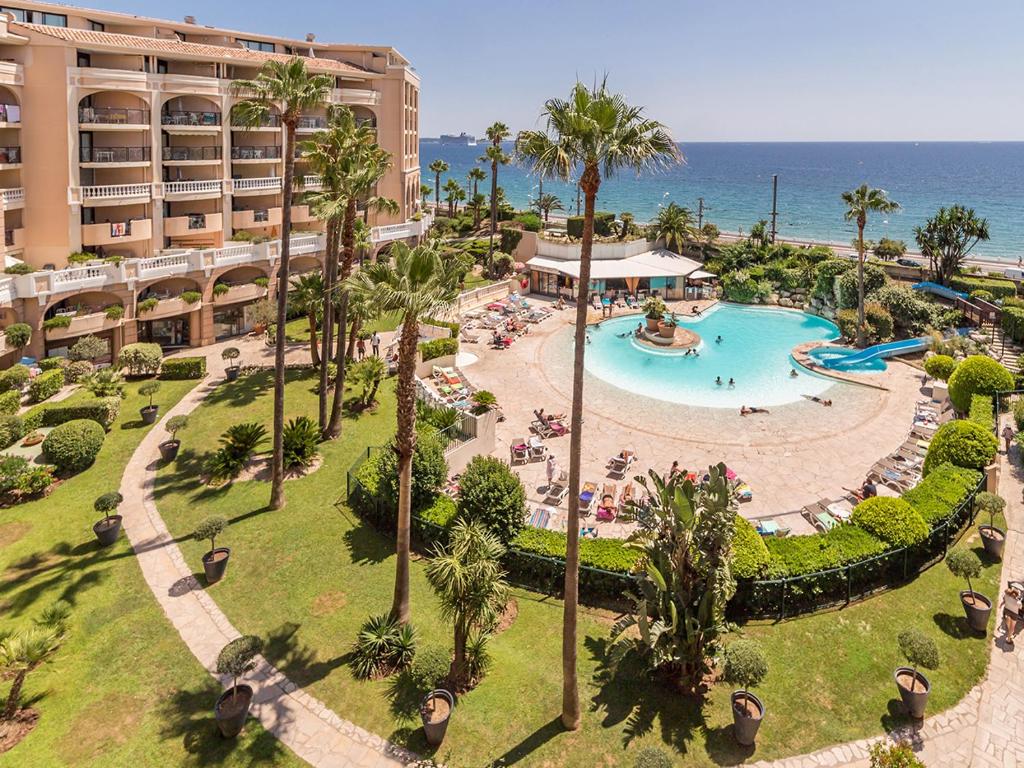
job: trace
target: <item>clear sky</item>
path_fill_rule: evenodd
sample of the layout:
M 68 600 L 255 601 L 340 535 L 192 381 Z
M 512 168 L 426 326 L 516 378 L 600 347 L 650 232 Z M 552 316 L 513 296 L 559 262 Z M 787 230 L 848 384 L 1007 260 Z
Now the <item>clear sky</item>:
M 577 77 L 587 82 L 607 72 L 611 86 L 669 126 L 680 141 L 937 140 L 1024 140 L 1024 2 L 1017 0 L 863 0 L 854 4 L 832 0 L 618 0 L 521 0 L 500 4 L 405 0 L 362 2 L 354 0 L 245 1 L 201 3 L 193 0 L 94 0 L 77 4 L 176 19 L 191 13 L 202 23 L 299 37 L 312 30 L 320 40 L 394 45 L 409 59 L 422 77 L 421 136 L 464 131 L 480 135 L 487 124 L 500 119 L 514 130 L 535 126 L 545 98 L 564 95 Z

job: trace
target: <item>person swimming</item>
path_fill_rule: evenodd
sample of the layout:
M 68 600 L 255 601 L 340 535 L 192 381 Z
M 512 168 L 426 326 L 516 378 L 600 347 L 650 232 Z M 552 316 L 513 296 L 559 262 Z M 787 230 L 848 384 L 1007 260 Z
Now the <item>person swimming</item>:
M 733 387 L 735 386 L 735 382 L 733 378 L 730 377 L 728 384 L 729 387 Z
M 789 373 L 790 378 L 794 378 L 798 377 L 798 373 L 795 369 L 791 369 L 790 374 Z
M 718 344 L 722 343 L 723 340 L 721 335 L 718 335 L 715 340 L 715 343 L 719 343 Z
M 715 382 L 716 385 L 721 386 L 723 382 L 720 376 L 717 376 Z

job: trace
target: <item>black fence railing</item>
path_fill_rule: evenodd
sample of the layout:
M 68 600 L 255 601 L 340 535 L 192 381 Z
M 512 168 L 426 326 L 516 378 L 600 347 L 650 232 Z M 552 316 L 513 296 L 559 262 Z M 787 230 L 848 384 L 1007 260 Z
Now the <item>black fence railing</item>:
M 135 147 L 80 147 L 80 162 L 87 163 L 111 163 L 134 162 L 150 162 L 151 150 L 149 146 L 137 146 Z
M 240 146 L 232 147 L 231 152 L 231 160 L 273 160 L 282 158 L 282 150 L 280 146 L 272 145 L 265 146 Z
M 212 146 L 198 146 L 194 147 L 182 146 L 168 146 L 162 148 L 162 160 L 166 162 L 176 161 L 180 162 L 191 161 L 205 161 L 220 160 L 222 157 L 222 146 L 210 145 Z

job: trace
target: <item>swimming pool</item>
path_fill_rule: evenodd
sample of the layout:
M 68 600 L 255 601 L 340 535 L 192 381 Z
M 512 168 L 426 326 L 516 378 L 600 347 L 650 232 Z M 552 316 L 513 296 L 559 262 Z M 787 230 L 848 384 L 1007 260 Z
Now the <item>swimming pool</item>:
M 803 342 L 832 340 L 839 336 L 838 328 L 826 319 L 796 311 L 719 303 L 700 318 L 678 318 L 682 326 L 700 335 L 699 356 L 684 356 L 682 351 L 653 349 L 634 341 L 631 333 L 644 318 L 636 315 L 614 318 L 590 327 L 584 366 L 591 374 L 620 389 L 660 400 L 706 407 L 774 406 L 797 401 L 804 395 L 819 395 L 836 384 L 834 380 L 814 374 L 795 364 L 790 357 L 790 349 Z M 721 377 L 723 384 L 715 384 L 716 377 Z M 730 378 L 735 380 L 734 387 L 727 384 Z

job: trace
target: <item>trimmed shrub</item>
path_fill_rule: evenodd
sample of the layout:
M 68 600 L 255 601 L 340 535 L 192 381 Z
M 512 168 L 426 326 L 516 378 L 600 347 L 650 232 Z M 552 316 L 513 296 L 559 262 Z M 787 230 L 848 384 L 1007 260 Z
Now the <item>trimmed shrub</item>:
M 462 474 L 459 482 L 458 515 L 471 522 L 480 522 L 506 546 L 512 541 L 523 527 L 525 522 L 525 489 L 519 477 L 506 463 L 495 457 L 479 455 L 471 460 Z
M 1010 337 L 1013 341 L 1018 342 L 1024 341 L 1024 308 L 1014 305 L 1007 305 L 1010 300 L 1006 300 L 1002 309 L 1001 320 L 1001 326 L 1004 333 Z
M 32 333 L 32 327 L 25 323 L 14 323 L 4 329 L 5 338 L 8 346 L 18 349 L 22 348 L 28 345 L 31 339 Z
M 159 368 L 163 356 L 160 344 L 150 343 L 135 343 L 126 345 L 121 349 L 118 359 L 118 367 L 127 369 L 129 375 L 135 376 L 155 374 Z
M 21 397 L 19 392 L 11 390 L 0 394 L 0 415 L 16 414 L 20 408 L 21 402 Z
M 0 493 L 6 494 L 16 490 L 21 476 L 29 470 L 29 464 L 27 459 L 21 456 L 7 455 L 0 455 Z
M 448 678 L 452 658 L 452 654 L 444 647 L 436 645 L 429 645 L 417 652 L 410 668 L 410 678 L 416 690 L 421 693 L 426 693 L 432 690 Z
M 933 469 L 947 462 L 957 466 L 980 470 L 992 462 L 998 450 L 998 441 L 995 435 L 988 429 L 968 420 L 959 420 L 946 423 L 937 430 L 931 439 L 923 466 L 923 474 L 926 478 Z
M 747 520 L 737 514 L 735 521 L 735 531 L 732 548 L 732 574 L 738 579 L 752 579 L 763 575 L 768 566 L 770 559 L 768 549 L 761 536 Z
M 836 315 L 836 323 L 843 337 L 850 340 L 855 339 L 857 334 L 857 327 L 858 315 L 856 310 L 852 309 L 840 309 Z
M 948 387 L 951 401 L 959 412 L 964 413 L 968 411 L 974 394 L 994 395 L 998 392 L 1005 392 L 1014 389 L 1014 379 L 1011 373 L 997 361 L 985 355 L 972 355 L 961 361 L 949 378 Z
M 798 576 L 825 570 L 856 562 L 880 553 L 889 548 L 887 544 L 874 535 L 863 529 L 852 525 L 842 525 L 822 534 L 766 539 L 765 544 L 770 556 L 770 572 L 773 577 Z
M 4 392 L 12 390 L 21 391 L 28 382 L 31 377 L 29 369 L 25 365 L 19 364 L 15 364 L 2 373 L 0 373 L 0 392 Z
M 102 447 L 104 439 L 104 430 L 97 422 L 87 419 L 80 419 L 67 422 L 56 427 L 48 434 L 42 444 L 43 457 L 62 471 L 73 472 L 84 470 L 92 464 Z
M 763 650 L 757 642 L 747 639 L 738 639 L 728 644 L 723 650 L 723 669 L 725 681 L 740 685 L 745 690 L 760 685 L 768 671 L 768 662 Z
M 29 398 L 31 402 L 38 403 L 48 399 L 54 395 L 62 389 L 65 382 L 64 373 L 62 369 L 53 369 L 42 373 L 33 379 L 29 387 Z
M 419 519 L 424 523 L 444 529 L 449 527 L 456 517 L 458 512 L 455 500 L 444 494 L 439 494 L 431 505 L 418 514 Z M 424 538 L 433 538 L 434 534 L 432 529 L 429 535 L 425 533 Z
M 70 363 L 64 370 L 66 383 L 75 384 L 84 377 L 93 372 L 93 364 L 86 360 L 77 360 Z
M 671 757 L 668 752 L 661 748 L 657 747 L 646 747 L 638 751 L 634 765 L 634 768 L 673 768 L 673 762 Z
M 66 365 L 67 361 L 63 358 L 59 357 L 49 357 L 37 362 L 37 367 L 42 371 L 50 371 L 55 369 L 62 368 Z
M 514 220 L 522 224 L 524 230 L 530 232 L 539 232 L 542 227 L 542 222 L 541 218 L 538 214 L 530 212 L 517 215 Z M 502 248 L 503 252 L 506 249 Z
M 202 300 L 202 295 L 199 291 L 193 290 L 186 290 L 181 293 L 179 297 L 185 304 L 192 305 L 197 303 Z
M 72 320 L 72 316 L 68 315 L 57 315 L 43 321 L 42 326 L 44 331 L 48 330 L 65 329 L 70 327 Z
M 80 401 L 69 405 L 59 404 L 54 404 L 43 409 L 38 413 L 39 425 L 33 425 L 33 429 L 39 426 L 57 426 L 70 421 L 87 419 L 94 421 L 102 426 L 106 431 L 115 422 L 120 412 L 121 402 L 121 397 L 105 397 Z
M 594 234 L 598 236 L 610 236 L 612 233 L 612 225 L 615 219 L 615 214 L 611 212 L 597 211 L 594 215 Z M 567 234 L 572 238 L 581 239 L 583 234 L 584 217 L 580 216 L 571 216 L 567 218 L 566 227 Z
M 0 449 L 5 449 L 14 443 L 26 434 L 26 428 L 22 418 L 14 414 L 0 415 Z
M 443 446 L 433 430 L 425 429 L 418 432 L 412 465 L 412 509 L 416 513 L 430 506 L 447 479 L 448 468 L 444 456 Z M 397 455 L 393 443 L 386 446 L 376 454 L 374 461 L 367 461 L 366 464 L 376 464 L 375 472 L 379 480 L 379 495 L 393 517 L 397 508 L 398 488 L 399 483 Z
M 963 275 L 956 275 L 950 282 L 950 287 L 955 290 L 965 292 L 969 294 L 978 290 L 988 291 L 995 299 L 1016 296 L 1016 285 L 1013 280 L 976 277 L 970 277 Z
M 932 378 L 947 381 L 957 367 L 958 363 L 952 356 L 937 354 L 930 357 L 924 361 L 924 367 L 927 374 Z
M 995 425 L 994 407 L 993 398 L 987 395 L 976 394 L 972 397 L 968 417 L 969 420 L 982 426 L 989 429 L 994 429 Z
M 108 341 L 92 335 L 88 335 L 81 338 L 72 345 L 69 351 L 69 355 L 71 359 L 76 361 L 83 360 L 87 360 L 91 361 L 106 354 L 109 349 L 109 345 Z
M 948 518 L 958 506 L 966 500 L 977 487 L 982 477 L 981 473 L 975 470 L 957 466 L 951 463 L 944 463 L 934 467 L 928 475 L 916 486 L 904 494 L 902 498 L 913 506 L 927 523 L 932 526 Z
M 458 353 L 459 343 L 457 338 L 439 338 L 419 343 L 419 349 L 424 362 L 445 356 L 454 355 Z
M 591 594 L 601 594 L 614 597 L 621 597 L 624 589 L 630 586 L 624 577 L 629 577 L 640 558 L 640 553 L 626 546 L 624 540 L 610 539 L 585 539 L 580 541 L 581 588 Z M 566 550 L 566 535 L 559 532 L 529 527 L 525 527 L 518 535 L 506 555 L 506 562 L 510 572 L 532 583 L 548 586 L 561 579 L 564 574 L 564 562 Z M 556 561 L 543 560 L 529 555 L 539 555 Z M 596 569 L 610 573 L 599 573 L 588 569 Z
M 500 232 L 501 235 L 499 251 L 506 253 L 512 254 L 521 241 L 523 236 L 523 231 L 513 227 L 503 227 Z
M 851 519 L 853 523 L 887 543 L 895 547 L 909 546 L 925 540 L 929 533 L 929 527 L 919 513 L 906 500 L 886 497 L 875 497 L 867 499 L 856 506 Z
M 202 356 L 191 357 L 171 358 L 163 361 L 160 372 L 160 378 L 167 380 L 176 380 L 199 379 L 206 376 L 206 358 Z

